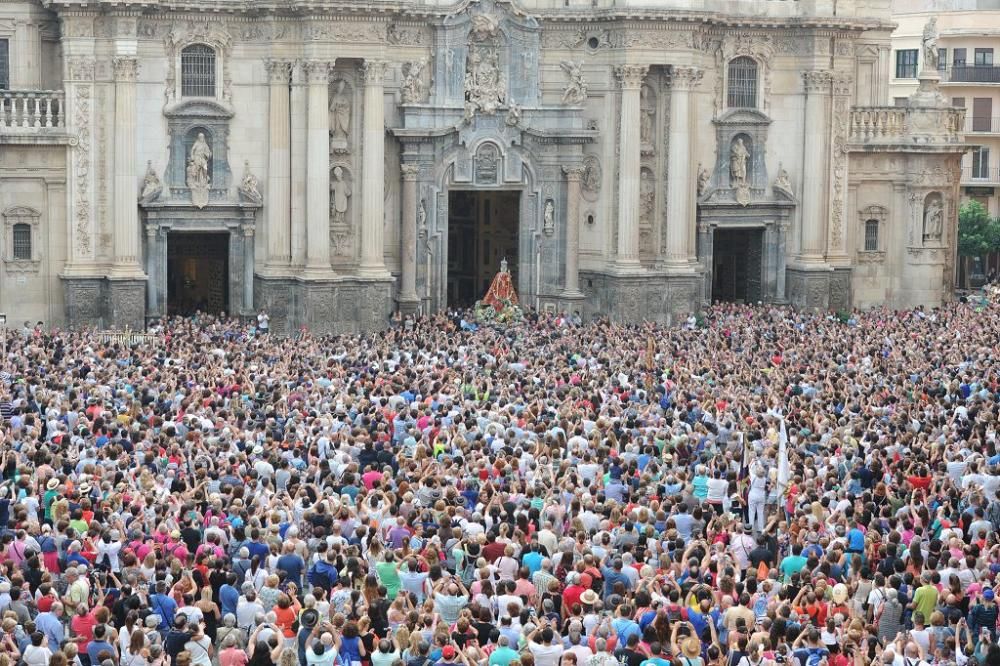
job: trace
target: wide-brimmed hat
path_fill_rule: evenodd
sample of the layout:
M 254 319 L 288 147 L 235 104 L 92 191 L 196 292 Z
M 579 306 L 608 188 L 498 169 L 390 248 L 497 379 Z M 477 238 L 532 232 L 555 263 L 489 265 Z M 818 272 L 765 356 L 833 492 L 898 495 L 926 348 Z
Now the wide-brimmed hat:
M 592 590 L 588 589 L 581 594 L 580 598 L 580 602 L 585 605 L 591 606 L 595 605 L 598 601 L 598 595 Z
M 690 636 L 682 642 L 681 649 L 685 656 L 692 659 L 700 657 L 701 651 L 701 645 L 700 640 L 692 636 Z
M 53 490 L 58 487 L 59 484 L 59 480 L 57 478 L 53 478 L 48 481 L 46 486 L 48 490 Z

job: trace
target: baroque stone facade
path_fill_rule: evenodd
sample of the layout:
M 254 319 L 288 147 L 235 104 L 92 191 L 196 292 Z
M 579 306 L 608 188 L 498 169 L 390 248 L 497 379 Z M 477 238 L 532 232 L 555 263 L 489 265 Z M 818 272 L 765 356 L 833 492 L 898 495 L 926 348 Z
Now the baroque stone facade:
M 76 325 L 134 326 L 173 310 L 177 247 L 208 234 L 219 243 L 224 281 L 213 293 L 235 315 L 268 309 L 275 331 L 357 332 L 385 326 L 392 311 L 435 313 L 455 302 L 448 283 L 463 247 L 453 229 L 452 193 L 505 191 L 516 195 L 511 262 L 523 302 L 531 306 L 631 321 L 675 321 L 716 298 L 838 309 L 874 305 L 933 305 L 950 297 L 957 222 L 958 167 L 963 145 L 961 110 L 947 109 L 929 72 L 909 109 L 888 107 L 890 0 L 815 2 L 704 0 L 704 10 L 689 14 L 684 0 L 629 3 L 534 0 L 464 0 L 451 5 L 402 3 L 372 14 L 344 3 L 291 1 L 246 15 L 231 1 L 131 3 L 22 0 L 0 4 L 0 39 L 5 38 L 6 13 L 30 15 L 45 39 L 30 41 L 40 52 L 11 48 L 12 84 L 42 101 L 21 124 L 0 126 L 0 143 L 53 146 L 48 188 L 8 187 L 18 167 L 0 158 L 0 209 L 34 210 L 38 237 L 63 239 L 32 257 L 48 309 L 25 304 L 23 316 Z M 474 248 L 480 261 L 494 262 L 499 249 Z M 45 65 L 29 76 L 22 69 L 34 58 Z

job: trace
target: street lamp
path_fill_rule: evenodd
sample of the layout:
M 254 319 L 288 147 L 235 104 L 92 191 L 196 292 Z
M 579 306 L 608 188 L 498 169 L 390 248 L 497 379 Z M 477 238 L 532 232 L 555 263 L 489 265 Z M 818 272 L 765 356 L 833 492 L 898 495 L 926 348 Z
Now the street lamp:
M 7 353 L 6 330 L 7 317 L 5 313 L 0 313 L 0 330 L 2 330 L 2 362 L 5 366 Z

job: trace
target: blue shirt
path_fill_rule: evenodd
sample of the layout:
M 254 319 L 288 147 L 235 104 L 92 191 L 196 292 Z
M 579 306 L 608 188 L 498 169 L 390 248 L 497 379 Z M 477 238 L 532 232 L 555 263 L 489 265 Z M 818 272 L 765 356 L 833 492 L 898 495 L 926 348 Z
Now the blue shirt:
M 527 567 L 532 575 L 541 569 L 541 565 L 543 558 L 540 552 L 532 552 L 524 555 L 522 559 L 522 564 Z
M 166 630 L 170 628 L 173 624 L 175 614 L 177 610 L 177 603 L 168 595 L 156 593 L 150 597 L 150 607 L 153 612 L 160 617 L 159 629 Z
M 228 584 L 224 584 L 220 589 L 219 596 L 221 604 L 221 610 L 223 615 L 230 613 L 235 615 L 240 594 L 238 589 Z
M 48 645 L 58 647 L 64 639 L 65 632 L 61 621 L 52 612 L 42 612 L 35 619 L 36 628 L 44 633 L 48 640 Z
M 109 643 L 105 641 L 92 641 L 88 644 L 87 653 L 90 659 L 91 664 L 99 664 L 100 660 L 98 657 L 99 653 L 106 650 L 114 657 L 117 655 L 114 647 Z

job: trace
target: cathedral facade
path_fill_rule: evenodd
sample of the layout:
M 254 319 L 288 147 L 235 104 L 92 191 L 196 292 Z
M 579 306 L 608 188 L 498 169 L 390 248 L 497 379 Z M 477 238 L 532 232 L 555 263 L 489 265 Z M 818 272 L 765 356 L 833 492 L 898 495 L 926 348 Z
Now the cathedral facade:
M 205 309 L 249 317 L 263 308 L 277 331 L 355 332 L 384 326 L 393 312 L 428 313 L 474 302 L 504 261 L 524 305 L 629 321 L 672 321 L 715 300 L 786 303 L 809 308 L 934 305 L 948 299 L 953 287 L 964 110 L 951 108 L 937 89 L 936 65 L 921 62 L 920 87 L 906 107 L 888 106 L 892 26 L 888 0 L 470 0 L 456 2 L 159 0 L 123 4 L 109 0 L 5 0 L 0 3 L 0 55 L 7 55 L 0 101 L 1 308 L 11 317 L 71 325 L 141 328 L 150 318 Z M 929 32 L 922 55 L 935 52 Z

